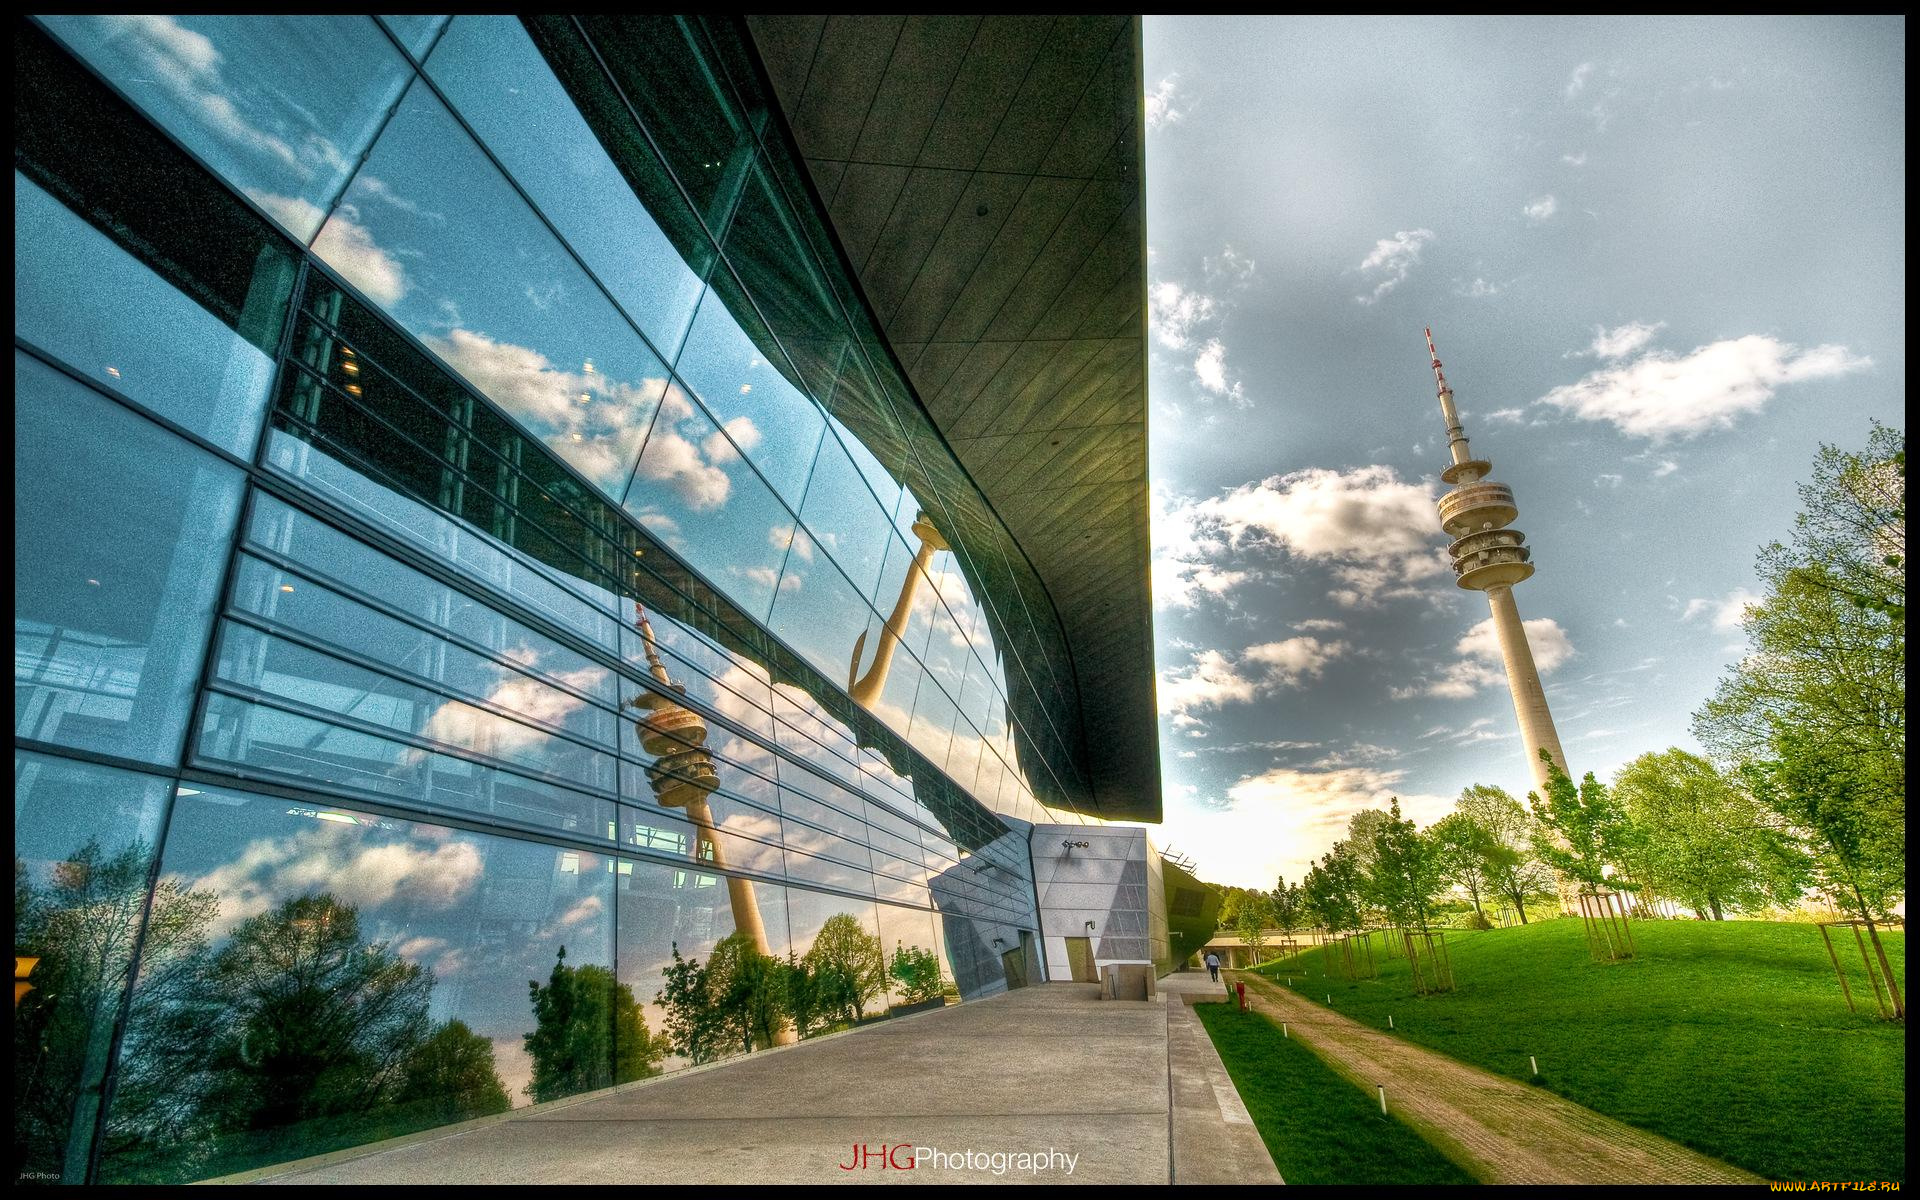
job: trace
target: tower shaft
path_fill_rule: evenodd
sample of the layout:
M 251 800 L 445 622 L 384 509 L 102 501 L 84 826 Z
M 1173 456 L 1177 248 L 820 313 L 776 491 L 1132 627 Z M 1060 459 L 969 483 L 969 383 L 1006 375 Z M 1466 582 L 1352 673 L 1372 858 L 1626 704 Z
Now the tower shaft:
M 1429 329 L 1426 336 L 1440 404 L 1447 431 L 1451 463 L 1441 476 L 1451 487 L 1437 505 L 1443 529 L 1456 539 L 1449 547 L 1458 587 L 1486 592 L 1532 780 L 1539 791 L 1545 792 L 1549 775 L 1539 753 L 1544 749 L 1562 771 L 1568 770 L 1527 637 L 1511 589 L 1535 572 L 1523 533 L 1509 527 L 1519 514 L 1511 488 L 1489 480 L 1491 462 L 1473 457 Z

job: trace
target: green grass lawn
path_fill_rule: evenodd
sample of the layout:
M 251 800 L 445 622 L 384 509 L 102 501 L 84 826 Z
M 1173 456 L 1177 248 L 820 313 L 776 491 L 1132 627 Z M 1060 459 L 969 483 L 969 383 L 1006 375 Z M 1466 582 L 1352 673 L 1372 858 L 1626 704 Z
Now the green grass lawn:
M 1205 1003 L 1193 1006 L 1210 1035 L 1284 1180 L 1289 1184 L 1457 1184 L 1475 1181 L 1407 1126 L 1379 1111 L 1377 1099 L 1338 1075 L 1301 1044 L 1283 1037 L 1280 1029 L 1263 1015 L 1238 1012 L 1229 1004 Z
M 1334 1010 L 1383 1031 L 1392 1015 L 1395 1034 L 1504 1076 L 1526 1080 L 1529 1054 L 1538 1057 L 1542 1084 L 1569 1099 L 1776 1180 L 1904 1180 L 1904 1025 L 1877 1020 L 1855 948 L 1850 979 L 1861 1015 L 1849 1013 L 1817 927 L 1790 923 L 1667 921 L 1633 922 L 1637 958 L 1612 965 L 1591 961 L 1579 920 L 1559 919 L 1484 933 L 1447 932 L 1457 991 L 1423 998 L 1413 996 L 1405 958 L 1383 958 L 1375 937 L 1376 980 L 1325 978 L 1317 949 L 1258 969 L 1317 1004 L 1330 992 Z M 1889 958 L 1905 996 L 1903 933 L 1882 934 Z

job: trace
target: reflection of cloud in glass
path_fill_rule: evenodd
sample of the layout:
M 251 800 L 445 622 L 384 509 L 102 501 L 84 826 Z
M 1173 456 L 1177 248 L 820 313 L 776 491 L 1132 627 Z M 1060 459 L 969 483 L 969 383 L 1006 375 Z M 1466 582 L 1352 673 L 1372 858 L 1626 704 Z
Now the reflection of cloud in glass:
M 790 570 L 784 574 L 772 567 L 757 566 L 743 569 L 735 567 L 729 569 L 732 573 L 768 588 L 778 587 L 781 591 L 798 591 L 803 585 L 803 578 Z
M 426 936 L 414 936 L 403 940 L 392 947 L 395 953 L 430 969 L 437 979 L 443 981 L 463 970 L 468 962 L 463 950 L 453 948 L 442 938 Z
M 331 141 L 310 132 L 299 153 L 282 138 L 262 130 L 242 115 L 230 96 L 232 90 L 221 74 L 222 55 L 207 36 L 185 28 L 172 16 L 103 16 L 110 38 L 126 37 L 136 49 L 135 63 L 216 133 L 246 149 L 277 159 L 303 179 L 312 176 L 315 163 L 339 168 L 345 162 Z
M 342 203 L 320 231 L 313 244 L 313 252 L 340 273 L 342 277 L 376 303 L 389 308 L 398 303 L 412 287 L 402 265 L 378 245 L 369 231 L 358 223 L 359 212 L 353 205 Z M 318 212 L 312 205 L 303 200 L 256 192 L 252 197 L 285 225 L 295 228 L 307 211 Z
M 376 842 L 353 831 L 343 835 L 328 826 L 300 832 L 289 838 L 258 839 L 245 847 L 232 861 L 192 881 L 191 890 L 213 890 L 220 895 L 220 916 L 213 932 L 220 937 L 242 920 L 267 911 L 289 895 L 331 893 L 338 902 L 367 911 L 397 899 L 430 909 L 449 909 L 464 899 L 478 881 L 484 864 L 479 849 L 470 841 L 448 840 L 436 845 Z
M 569 929 L 583 922 L 597 918 L 605 908 L 604 902 L 599 895 L 588 895 L 574 905 L 558 918 L 557 924 L 562 929 Z
M 506 754 L 546 743 L 549 734 L 450 699 L 433 712 L 421 731 L 425 736 L 444 743 L 497 755 Z M 584 700 L 530 678 L 511 678 L 492 689 L 485 698 L 493 705 L 562 728 L 569 716 L 587 706 Z M 606 677 L 604 669 L 590 667 L 552 674 L 554 678 L 580 690 L 591 690 Z M 430 752 L 414 748 L 407 752 L 408 761 L 418 761 Z M 533 665 L 526 657 L 517 660 Z
M 725 505 L 731 490 L 731 479 L 715 464 L 738 460 L 732 446 L 712 432 L 702 439 L 704 450 L 686 435 L 699 436 L 698 429 L 707 427 L 707 422 L 697 416 L 691 401 L 676 388 L 670 388 L 662 400 L 660 417 L 638 469 L 640 478 L 671 487 L 688 506 L 700 512 Z M 750 420 L 743 417 L 728 422 L 727 428 L 741 446 L 758 445 L 759 432 Z
M 611 490 L 621 486 L 646 434 L 658 398 L 667 385 L 663 379 L 647 379 L 635 385 L 611 379 L 604 372 L 559 370 L 545 355 L 531 348 L 494 340 L 482 333 L 456 327 L 444 336 L 424 336 L 425 345 L 596 484 Z

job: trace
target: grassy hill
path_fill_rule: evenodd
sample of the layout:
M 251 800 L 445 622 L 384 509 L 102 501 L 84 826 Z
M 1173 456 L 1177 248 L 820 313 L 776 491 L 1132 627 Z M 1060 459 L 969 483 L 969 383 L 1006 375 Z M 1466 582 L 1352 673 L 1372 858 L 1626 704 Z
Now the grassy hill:
M 1904 1026 L 1872 1018 L 1872 996 L 1854 949 L 1851 980 L 1861 1015 L 1849 1013 L 1817 928 L 1803 923 L 1635 921 L 1636 959 L 1606 965 L 1590 960 L 1580 921 L 1561 919 L 1482 933 L 1447 932 L 1457 991 L 1421 999 L 1413 995 L 1404 958 L 1384 959 L 1374 939 L 1379 979 L 1352 982 L 1323 976 L 1319 951 L 1259 968 L 1316 1004 L 1330 993 L 1334 1010 L 1384 1031 L 1392 1015 L 1395 1034 L 1499 1074 L 1526 1081 L 1530 1054 L 1539 1059 L 1542 1085 L 1577 1102 L 1776 1180 L 1903 1180 L 1905 1167 Z M 1882 935 L 1904 997 L 1904 934 Z

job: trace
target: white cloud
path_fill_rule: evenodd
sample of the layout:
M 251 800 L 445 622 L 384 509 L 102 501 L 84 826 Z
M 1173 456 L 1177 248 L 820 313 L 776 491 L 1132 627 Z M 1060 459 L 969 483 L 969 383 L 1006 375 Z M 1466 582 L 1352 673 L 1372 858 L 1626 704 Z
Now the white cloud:
M 1179 76 L 1175 72 L 1163 78 L 1145 97 L 1146 127 L 1151 130 L 1178 123 L 1183 117 L 1183 112 L 1174 106 L 1179 97 L 1176 81 Z
M 349 204 L 342 204 L 321 229 L 312 246 L 313 252 L 377 305 L 391 309 L 412 289 L 403 266 L 376 243 L 371 233 L 357 222 L 358 210 Z M 253 197 L 283 224 L 293 228 L 292 222 L 301 218 L 301 209 L 312 209 L 305 201 L 291 200 L 281 203 L 285 198 L 257 194 Z
M 1355 270 L 1364 275 L 1374 274 L 1378 281 L 1371 294 L 1356 296 L 1356 302 L 1369 305 L 1377 302 L 1407 278 L 1411 270 L 1420 260 L 1422 248 L 1436 236 L 1431 230 L 1422 228 L 1409 231 L 1398 231 L 1392 237 L 1378 240 L 1373 249 Z
M 1195 326 L 1215 317 L 1216 301 L 1207 294 L 1188 290 L 1175 282 L 1162 280 L 1154 283 L 1149 292 L 1149 327 L 1156 340 L 1169 349 L 1186 350 L 1194 336 Z
M 467 898 L 482 873 L 483 857 L 475 842 L 455 837 L 435 843 L 381 840 L 350 825 L 316 821 L 316 828 L 301 830 L 290 837 L 263 838 L 248 844 L 234 859 L 192 881 L 191 890 L 211 890 L 220 896 L 219 917 L 213 932 L 222 937 L 238 922 L 269 910 L 287 896 L 326 891 L 341 903 L 361 909 L 364 921 L 374 921 L 373 909 L 395 902 L 410 908 L 444 912 Z
M 1204 878 L 1222 883 L 1271 889 L 1278 874 L 1297 882 L 1310 864 L 1344 836 L 1351 814 L 1365 808 L 1385 808 L 1396 795 L 1406 817 L 1427 825 L 1452 809 L 1450 797 L 1404 791 L 1405 770 L 1363 765 L 1316 770 L 1278 767 L 1241 778 L 1228 789 L 1226 801 L 1210 803 L 1175 793 L 1155 838 L 1195 857 Z
M 1597 325 L 1595 336 L 1587 350 L 1573 353 L 1580 356 L 1591 356 L 1612 360 L 1637 352 L 1650 343 L 1655 334 L 1666 326 L 1664 322 L 1647 323 L 1629 322 L 1609 330 Z
M 1585 151 L 1563 155 L 1561 161 L 1576 168 L 1584 166 L 1589 158 Z
M 1247 647 L 1236 659 L 1211 648 L 1192 655 L 1188 665 L 1162 673 L 1158 690 L 1160 712 L 1176 716 L 1176 723 L 1184 728 L 1196 724 L 1192 712 L 1246 702 L 1320 677 L 1327 663 L 1344 656 L 1351 648 L 1343 641 L 1324 642 L 1313 637 L 1296 637 Z
M 1256 269 L 1255 261 L 1238 254 L 1231 245 L 1225 245 L 1219 256 L 1209 256 L 1203 259 L 1203 267 L 1206 278 L 1211 283 L 1224 283 L 1234 286 L 1241 286 L 1250 281 Z
M 1576 383 L 1555 388 L 1540 400 L 1583 419 L 1609 422 L 1625 434 L 1662 441 L 1674 437 L 1689 437 L 1717 428 L 1730 428 L 1741 415 L 1761 409 L 1781 385 L 1851 373 L 1871 366 L 1871 358 L 1854 356 L 1843 346 L 1827 344 L 1804 350 L 1765 335 L 1749 335 L 1699 347 L 1684 357 L 1653 350 L 1627 364 L 1602 368 Z
M 1508 408 L 1486 412 L 1480 419 L 1487 422 L 1506 423 L 1521 423 L 1525 418 L 1525 410 L 1521 408 Z
M 1565 94 L 1568 99 L 1572 99 L 1580 94 L 1594 70 L 1594 64 L 1590 62 L 1583 62 L 1574 69 L 1565 90 Z
M 1456 295 L 1468 298 L 1489 298 L 1500 294 L 1504 289 L 1505 285 L 1492 282 L 1477 276 L 1471 283 L 1463 285 L 1456 284 L 1454 291 Z
M 1554 215 L 1558 207 L 1557 199 L 1553 195 L 1549 194 L 1533 200 L 1523 207 L 1522 212 L 1527 219 L 1536 223 L 1546 221 Z
M 1681 621 L 1691 621 L 1703 615 L 1711 617 L 1711 627 L 1718 630 L 1736 630 L 1742 627 L 1745 609 L 1748 605 L 1760 603 L 1765 597 L 1744 588 L 1739 588 L 1716 600 L 1695 598 L 1689 600 L 1681 616 Z
M 1652 471 L 1652 475 L 1656 478 L 1661 478 L 1679 471 L 1679 465 L 1675 460 L 1663 459 L 1656 464 Z
M 1616 488 L 1620 486 L 1623 481 L 1623 475 L 1615 473 L 1602 473 L 1596 476 L 1594 483 L 1596 487 L 1603 486 Z
M 1322 618 L 1312 618 L 1293 623 L 1292 629 L 1299 632 L 1338 631 L 1346 628 L 1346 623 L 1338 619 Z
M 1194 361 L 1193 368 L 1200 384 L 1210 392 L 1227 398 L 1240 408 L 1250 407 L 1251 402 L 1245 399 L 1241 385 L 1237 382 L 1228 383 L 1225 362 L 1225 347 L 1219 338 L 1210 338 Z
M 1449 699 L 1465 699 L 1487 688 L 1506 688 L 1508 683 L 1494 623 L 1490 617 L 1474 625 L 1456 644 L 1454 657 L 1430 671 L 1428 680 L 1392 690 L 1392 699 L 1404 699 L 1422 696 Z M 1538 674 L 1546 677 L 1572 658 L 1575 652 L 1564 630 L 1551 618 L 1538 618 L 1522 621 Z

